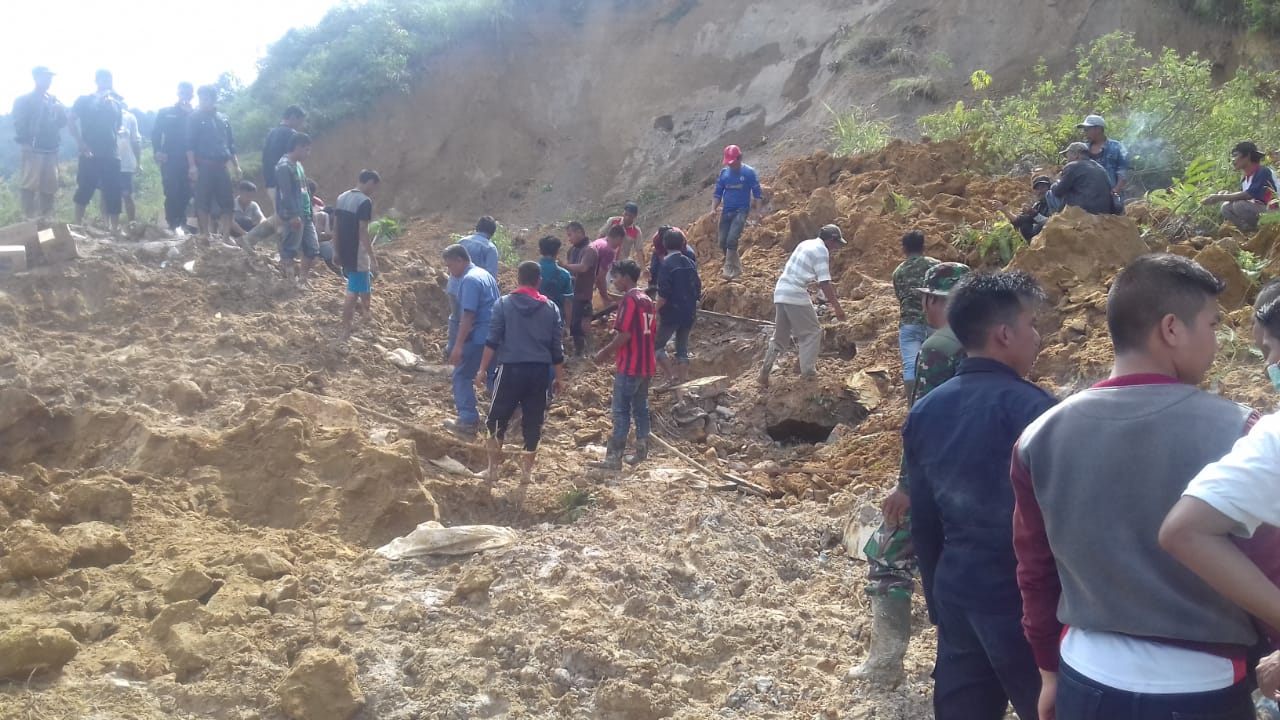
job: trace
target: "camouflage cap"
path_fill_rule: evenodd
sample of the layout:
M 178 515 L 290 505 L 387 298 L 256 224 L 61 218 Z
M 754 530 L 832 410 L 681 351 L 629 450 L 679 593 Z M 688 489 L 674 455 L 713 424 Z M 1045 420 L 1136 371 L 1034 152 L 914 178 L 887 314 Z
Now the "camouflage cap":
M 971 271 L 970 267 L 962 263 L 952 262 L 944 262 L 930 267 L 925 276 L 925 287 L 916 288 L 919 292 L 939 297 L 946 297 L 959 280 Z

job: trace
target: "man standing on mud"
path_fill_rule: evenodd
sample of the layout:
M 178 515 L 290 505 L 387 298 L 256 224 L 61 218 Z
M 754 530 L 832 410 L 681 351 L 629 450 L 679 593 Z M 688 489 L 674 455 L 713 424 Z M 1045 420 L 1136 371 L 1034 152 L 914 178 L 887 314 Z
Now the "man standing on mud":
M 622 260 L 613 265 L 610 272 L 615 286 L 623 293 L 618 305 L 614 325 L 615 335 L 611 342 L 594 356 L 596 363 L 603 364 L 616 354 L 614 383 L 611 404 L 613 427 L 604 461 L 597 466 L 607 470 L 621 470 L 626 442 L 633 421 L 635 426 L 635 452 L 625 458 L 626 464 L 639 464 L 647 458 L 651 422 L 648 394 L 656 363 L 655 347 L 656 313 L 654 302 L 637 286 L 641 272 L 639 264 L 632 260 Z
M 233 164 L 237 179 L 241 174 L 233 134 L 227 117 L 217 110 L 218 89 L 210 84 L 198 89 L 199 108 L 191 115 L 188 124 L 188 178 L 195 186 L 194 194 L 200 233 L 207 236 L 211 232 L 210 219 L 215 210 L 219 211 L 223 237 L 229 239 L 234 207 L 234 191 L 228 163 Z
M 566 262 L 562 263 L 562 267 L 570 272 L 574 279 L 572 312 L 570 314 L 570 334 L 574 346 L 573 353 L 575 357 L 585 357 L 592 353 L 590 338 L 590 320 L 592 313 L 592 301 L 598 264 L 598 256 L 581 223 L 574 221 L 567 224 L 566 233 L 570 246 Z
M 282 157 L 275 170 L 277 178 L 277 214 L 281 219 L 283 227 L 279 248 L 282 275 L 287 281 L 292 275 L 295 280 L 305 284 L 309 280 L 311 269 L 320 252 L 318 237 L 314 223 L 311 195 L 308 188 L 303 161 L 308 159 L 312 142 L 307 134 L 297 134 L 292 138 L 289 153 Z M 294 276 L 294 260 L 301 255 L 301 270 L 299 275 Z
M 262 155 L 262 169 L 265 186 L 269 195 L 276 187 L 275 167 L 283 156 L 288 153 L 293 137 L 305 129 L 306 112 L 296 105 L 291 105 L 285 109 L 281 122 L 269 131 L 264 143 Z M 278 214 L 274 213 L 253 236 L 254 240 L 262 239 L 282 225 Z
M 160 168 L 165 199 L 165 218 L 169 229 L 180 236 L 185 233 L 184 229 L 187 219 L 187 209 L 191 199 L 191 187 L 188 175 L 188 124 L 192 113 L 193 85 L 188 82 L 181 82 L 178 86 L 178 103 L 158 111 L 151 139 L 155 162 Z
M 870 599 L 872 618 L 872 633 L 868 654 L 863 664 L 850 670 L 847 677 L 853 680 L 866 680 L 880 687 L 893 686 L 902 679 L 904 658 L 911 632 L 911 602 L 916 564 L 911 538 L 909 484 L 904 456 L 901 462 L 897 488 L 882 503 L 883 522 L 862 550 L 868 562 L 868 581 L 866 592 Z M 923 295 L 923 310 L 926 323 L 935 331 L 921 346 L 916 362 L 918 382 L 913 385 L 908 400 L 909 407 L 954 376 L 966 355 L 964 348 L 946 323 L 946 308 L 949 291 L 971 270 L 965 264 L 949 262 L 930 267 L 918 292 Z
M 939 630 L 934 677 L 934 716 L 939 720 L 1002 720 L 1011 702 L 1020 718 L 1037 718 L 1041 680 L 1031 648 L 1022 631 L 1022 606 L 1013 541 L 1014 496 L 1009 471 L 1011 454 L 1020 433 L 1056 402 L 1049 393 L 1025 380 L 1040 350 L 1040 337 L 1033 322 L 1045 293 L 1028 273 L 1018 272 L 970 273 L 951 290 L 947 312 L 948 324 L 968 354 L 953 378 L 921 399 L 911 410 L 903 430 L 904 453 L 910 486 L 911 531 L 930 617 Z
M 361 170 L 357 186 L 339 195 L 334 206 L 336 255 L 348 283 L 342 318 L 342 333 L 344 338 L 350 335 L 355 312 L 358 306 L 366 323 L 371 319 L 371 282 L 375 261 L 369 229 L 373 210 L 372 198 L 380 182 L 380 176 L 375 170 Z
M 451 305 L 448 342 L 446 352 L 453 368 L 452 386 L 457 418 L 444 422 L 445 429 L 470 440 L 479 432 L 479 417 L 476 395 L 472 382 L 479 370 L 488 336 L 494 306 L 500 295 L 496 281 L 489 272 L 473 264 L 466 248 L 459 244 L 454 244 L 445 249 L 443 257 L 450 276 L 455 282 L 449 284 L 448 289 Z
M 753 209 L 763 200 L 762 190 L 755 169 L 742 163 L 742 150 L 734 144 L 725 147 L 723 159 L 724 165 L 716 184 L 713 207 L 713 213 L 720 209 L 723 201 L 723 210 L 719 223 L 719 245 L 724 254 L 723 278 L 729 281 L 741 275 L 741 266 L 738 248 L 740 237 Z
M 617 225 L 621 225 L 626 233 L 626 237 L 618 255 L 618 259 L 637 259 L 637 262 L 643 262 L 643 258 L 633 258 L 634 253 L 641 249 L 640 239 L 642 230 L 634 223 L 638 215 L 638 205 L 634 202 L 627 202 L 624 207 L 624 215 L 610 217 L 601 228 L 597 234 L 600 238 L 606 236 L 610 227 Z
M 774 297 L 775 311 L 775 331 L 758 378 L 761 388 L 768 388 L 770 375 L 778 357 L 794 339 L 799 351 L 800 373 L 802 377 L 812 377 L 817 375 L 817 362 L 822 336 L 822 329 L 808 291 L 810 285 L 816 283 L 838 319 L 844 320 L 845 316 L 831 280 L 829 255 L 831 250 L 847 244 L 837 226 L 828 224 L 820 230 L 819 237 L 801 242 L 792 253 L 775 287 Z
M 115 231 L 118 227 L 122 204 L 120 185 L 120 161 L 118 153 L 117 135 L 122 125 L 122 106 L 113 88 L 113 79 L 110 71 L 100 70 L 95 74 L 96 92 L 77 99 L 70 112 L 70 131 L 79 146 L 80 155 L 77 173 L 77 190 L 74 197 L 76 224 L 83 224 L 86 210 L 95 192 L 100 190 L 105 217 L 110 230 Z
M 915 362 L 922 344 L 928 335 L 929 328 L 925 320 L 919 288 L 923 287 L 927 272 L 940 261 L 924 255 L 925 236 L 922 231 L 913 230 L 906 233 L 901 239 L 903 252 L 906 258 L 892 273 L 893 286 L 900 305 L 899 346 L 903 367 L 903 374 L 906 396 L 912 397 L 916 380 Z
M 61 129 L 67 125 L 66 108 L 49 92 L 54 74 L 49 68 L 41 66 L 33 69 L 32 74 L 35 84 L 33 92 L 18 98 L 14 105 L 12 115 L 16 141 L 21 148 L 20 200 L 25 219 L 49 218 L 52 214 L 59 181 L 58 168 L 58 153 L 61 142 Z

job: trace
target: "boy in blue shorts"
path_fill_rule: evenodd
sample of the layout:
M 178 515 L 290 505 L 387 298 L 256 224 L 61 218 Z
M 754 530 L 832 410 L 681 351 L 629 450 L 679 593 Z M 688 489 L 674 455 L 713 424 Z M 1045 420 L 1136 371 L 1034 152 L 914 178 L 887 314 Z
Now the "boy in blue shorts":
M 350 335 L 355 312 L 358 306 L 366 323 L 371 318 L 371 280 L 375 261 L 368 227 L 372 216 L 372 196 L 380 183 L 380 177 L 376 171 L 364 170 L 359 175 L 357 186 L 341 194 L 332 208 L 337 259 L 347 279 L 347 290 L 342 318 L 342 336 L 346 337 Z

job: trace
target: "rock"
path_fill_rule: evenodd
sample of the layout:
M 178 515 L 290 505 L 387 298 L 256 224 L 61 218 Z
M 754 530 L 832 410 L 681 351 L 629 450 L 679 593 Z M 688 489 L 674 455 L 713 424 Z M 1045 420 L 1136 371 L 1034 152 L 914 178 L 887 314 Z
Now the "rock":
M 275 400 L 274 404 L 278 412 L 280 408 L 286 408 L 307 419 L 319 427 L 359 429 L 359 413 L 352 404 L 343 400 L 321 396 L 299 390 L 294 390 Z
M 175 574 L 165 583 L 161 591 L 166 600 L 173 603 L 191 600 L 199 600 L 205 598 L 214 588 L 214 580 L 199 568 L 189 567 Z
M 498 571 L 490 566 L 472 566 L 465 569 L 455 588 L 453 598 L 463 600 L 473 595 L 480 594 L 487 594 L 490 587 L 499 577 Z
M 241 574 L 236 574 L 227 578 L 225 583 L 207 603 L 207 609 L 219 619 L 232 622 L 243 622 L 247 617 L 250 609 L 260 607 L 264 604 L 266 595 L 261 582 Z
M 203 391 L 195 382 L 189 379 L 178 379 L 170 382 L 165 391 L 165 397 L 172 401 L 179 411 L 185 414 L 189 414 L 198 411 L 206 405 L 207 400 Z
M 105 567 L 126 561 L 133 555 L 133 549 L 129 544 L 124 533 L 116 527 L 102 522 L 94 521 L 62 528 L 59 537 L 71 547 L 70 567 Z
M 604 431 L 599 428 L 583 428 L 573 432 L 573 439 L 576 446 L 581 447 L 592 444 L 598 444 L 603 441 Z
M 1071 207 L 1049 219 L 1043 232 L 1034 239 L 1028 247 L 1018 252 L 1007 268 L 1027 271 L 1038 279 L 1053 302 L 1076 286 L 1100 284 L 1133 259 L 1148 252 L 1147 244 L 1140 238 L 1138 226 L 1130 217 L 1110 215 L 1092 215 L 1076 207 Z
M 1194 260 L 1213 273 L 1226 284 L 1226 288 L 1218 299 L 1223 308 L 1230 311 L 1240 308 L 1245 302 L 1252 283 L 1240 267 L 1235 257 L 1218 244 L 1210 244 L 1195 256 Z
M 57 671 L 78 654 L 79 645 L 70 632 L 64 629 L 39 629 L 20 625 L 0 632 L 0 677 L 24 681 L 34 672 L 48 672 Z
M 290 720 L 349 720 L 364 706 L 365 698 L 357 681 L 355 661 L 330 649 L 311 649 L 304 652 L 279 686 L 281 710 Z
M 265 595 L 265 603 L 268 608 L 276 608 L 280 602 L 285 601 L 298 600 L 301 590 L 299 579 L 290 575 L 282 578 L 267 588 Z
M 179 678 L 184 678 L 207 667 L 214 659 L 199 627 L 184 623 L 180 623 L 172 627 L 163 642 L 164 652 L 170 663 Z
M 249 575 L 260 580 L 271 580 L 294 572 L 293 566 L 279 554 L 263 548 L 257 548 L 248 553 L 241 559 L 241 563 Z
M 151 623 L 148 629 L 148 634 L 154 639 L 162 641 L 166 638 L 173 627 L 183 623 L 203 628 L 211 621 L 212 615 L 196 600 L 192 599 L 171 604 L 164 607 Z
M 77 641 L 83 643 L 99 641 L 115 633 L 119 628 L 119 623 L 110 616 L 84 612 L 76 612 L 63 617 L 57 622 L 57 627 L 70 632 Z
M 118 478 L 105 476 L 89 479 L 76 481 L 67 485 L 64 494 L 63 509 L 71 522 L 75 523 L 98 520 L 113 523 L 125 522 L 130 518 L 132 506 L 132 492 L 128 485 Z
M 50 532 L 44 526 L 27 521 L 20 521 L 8 530 L 4 537 L 4 544 L 8 549 L 8 554 L 4 559 L 10 576 L 16 579 L 31 578 L 50 578 L 58 575 L 68 568 L 72 555 L 71 547 L 67 543 Z

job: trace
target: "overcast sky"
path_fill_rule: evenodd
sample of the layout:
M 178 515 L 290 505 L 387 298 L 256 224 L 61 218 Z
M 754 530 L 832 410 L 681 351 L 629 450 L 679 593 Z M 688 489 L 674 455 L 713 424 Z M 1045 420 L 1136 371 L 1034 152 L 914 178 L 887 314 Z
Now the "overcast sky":
M 270 45 L 292 27 L 313 26 L 338 0 L 128 0 L 119 3 L 96 0 L 7 0 L 3 3 L 5 32 L 0 45 L 0 113 L 8 112 L 15 97 L 32 90 L 31 67 L 45 64 L 58 73 L 51 91 L 69 106 L 77 96 L 93 91 L 94 72 L 101 67 L 113 71 L 116 90 L 130 106 L 153 111 L 174 102 L 177 82 L 187 80 L 197 85 L 215 81 L 222 72 L 232 71 L 247 83 L 256 75 L 256 63 Z

